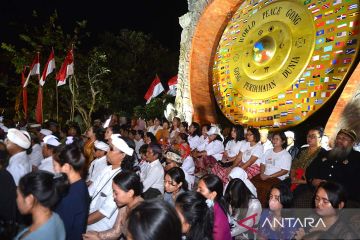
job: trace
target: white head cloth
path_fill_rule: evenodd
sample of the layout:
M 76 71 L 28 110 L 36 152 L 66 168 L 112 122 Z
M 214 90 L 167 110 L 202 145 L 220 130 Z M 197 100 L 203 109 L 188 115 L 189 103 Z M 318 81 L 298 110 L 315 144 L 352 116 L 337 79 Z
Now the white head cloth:
M 247 173 L 243 169 L 239 167 L 234 167 L 229 174 L 229 178 L 230 177 L 233 179 L 237 178 L 243 181 L 244 183 L 250 191 L 256 198 L 257 196 L 257 192 L 255 187 L 248 178 Z

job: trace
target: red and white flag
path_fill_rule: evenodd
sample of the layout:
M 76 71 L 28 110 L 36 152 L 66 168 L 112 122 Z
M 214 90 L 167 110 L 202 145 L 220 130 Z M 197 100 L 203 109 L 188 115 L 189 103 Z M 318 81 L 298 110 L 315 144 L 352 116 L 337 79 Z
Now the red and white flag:
M 58 82 L 57 86 L 60 86 L 66 84 L 66 80 L 68 77 L 69 76 L 74 74 L 74 64 L 73 49 L 69 50 L 59 71 L 56 76 L 56 80 L 58 80 Z
M 177 75 L 173 77 L 168 80 L 168 83 L 169 89 L 167 93 L 167 94 L 172 96 L 176 96 L 177 84 Z
M 28 85 L 30 76 L 35 75 L 40 75 L 40 67 L 39 56 L 39 52 L 38 52 L 35 57 L 30 67 L 30 72 L 29 72 L 27 77 L 23 85 L 23 87 L 26 87 Z
M 43 86 L 47 77 L 50 73 L 52 73 L 55 68 L 55 60 L 54 51 L 53 48 L 50 54 L 44 69 L 41 77 L 39 82 L 41 86 Z
M 156 97 L 157 96 L 162 92 L 164 91 L 164 89 L 158 76 L 156 74 L 156 76 L 151 84 L 144 97 L 147 101 L 146 104 L 148 104 L 151 100 L 151 99 Z

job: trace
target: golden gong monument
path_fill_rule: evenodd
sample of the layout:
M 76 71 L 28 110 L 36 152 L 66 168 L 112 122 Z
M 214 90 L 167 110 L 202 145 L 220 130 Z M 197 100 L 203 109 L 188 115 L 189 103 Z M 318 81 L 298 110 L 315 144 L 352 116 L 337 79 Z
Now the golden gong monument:
M 210 95 L 212 104 L 217 105 L 222 113 L 232 122 L 252 126 L 274 128 L 288 128 L 304 121 L 326 103 L 340 86 L 346 82 L 354 68 L 358 63 L 360 21 L 359 16 L 359 0 L 273 0 L 223 1 L 222 5 L 219 1 L 214 0 L 205 7 L 199 20 L 193 35 L 189 64 L 189 75 L 190 89 L 194 114 L 201 106 L 207 111 L 204 99 Z M 194 48 L 201 48 L 200 39 L 214 45 L 211 50 L 204 49 L 200 51 Z M 212 19 L 219 32 L 210 30 L 204 33 L 210 24 L 206 22 Z M 200 64 L 208 62 L 209 69 L 207 73 L 200 69 Z M 209 90 L 206 89 L 204 77 L 209 81 Z M 217 34 L 213 39 L 208 34 Z M 225 15 L 218 14 L 220 8 Z M 203 93 L 199 90 L 203 86 Z

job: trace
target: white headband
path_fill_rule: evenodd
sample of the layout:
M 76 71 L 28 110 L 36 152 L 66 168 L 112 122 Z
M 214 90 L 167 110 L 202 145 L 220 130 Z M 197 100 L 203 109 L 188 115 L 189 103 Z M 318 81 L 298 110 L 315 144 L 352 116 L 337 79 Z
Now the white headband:
M 43 142 L 47 145 L 55 146 L 56 147 L 62 144 L 59 142 L 57 137 L 53 135 L 48 135 L 43 138 Z
M 233 178 L 231 179 L 235 179 L 237 178 L 243 181 L 244 183 L 250 191 L 256 198 L 257 196 L 257 192 L 255 187 L 252 182 L 248 179 L 248 177 L 247 173 L 243 169 L 239 167 L 234 167 L 229 174 L 229 177 Z
M 21 131 L 17 129 L 13 128 L 12 128 L 8 130 L 7 137 L 10 141 L 22 148 L 24 149 L 28 149 L 31 145 L 31 139 L 29 134 L 25 131 Z
M 94 143 L 94 147 L 97 149 L 107 152 L 109 151 L 109 145 L 101 141 L 96 140 Z
M 134 151 L 132 148 L 130 148 L 124 140 L 120 138 L 116 135 L 112 134 L 111 137 L 111 143 L 119 150 L 130 156 L 132 156 Z

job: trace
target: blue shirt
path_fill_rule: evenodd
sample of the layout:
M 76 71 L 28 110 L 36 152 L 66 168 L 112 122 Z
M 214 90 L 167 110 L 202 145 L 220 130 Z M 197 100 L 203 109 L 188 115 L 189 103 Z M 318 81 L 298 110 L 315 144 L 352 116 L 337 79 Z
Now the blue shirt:
M 21 240 L 50 240 L 48 239 L 55 240 L 64 240 L 65 238 L 65 231 L 63 223 L 59 216 L 59 215 L 54 212 L 53 211 L 52 215 L 47 222 L 38 228 L 37 230 L 30 233 L 24 238 Z M 17 240 L 21 238 L 23 234 L 25 234 L 28 230 L 28 228 L 26 228 L 18 234 L 13 240 Z
M 69 240 L 75 239 L 74 240 L 82 239 L 82 235 L 86 230 L 87 220 L 88 216 L 90 199 L 87 187 L 85 181 L 82 179 L 70 185 L 69 191 L 67 195 L 61 199 L 55 210 L 59 215 L 62 220 L 63 220 L 66 232 L 66 239 Z
M 259 235 L 263 238 L 268 240 L 273 239 L 293 239 L 294 236 L 296 232 L 300 227 L 300 226 L 299 222 L 294 221 L 290 222 L 286 221 L 286 219 L 285 218 L 283 223 L 280 219 L 277 223 L 275 220 L 270 210 L 264 210 L 261 215 L 258 226 L 258 235 Z M 283 226 L 284 227 L 280 227 L 276 230 L 271 227 L 274 222 L 275 221 L 278 225 L 279 221 Z

